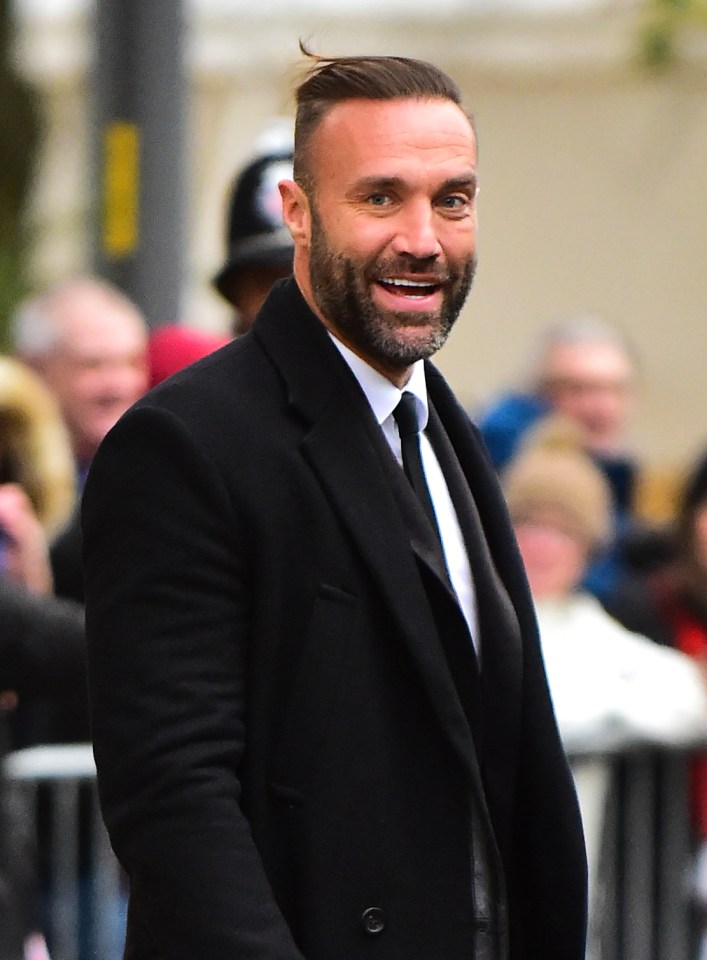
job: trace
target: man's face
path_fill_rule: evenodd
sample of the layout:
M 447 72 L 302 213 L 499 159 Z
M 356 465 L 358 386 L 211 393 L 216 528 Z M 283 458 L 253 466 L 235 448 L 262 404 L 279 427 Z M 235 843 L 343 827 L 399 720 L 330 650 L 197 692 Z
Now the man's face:
M 310 199 L 310 218 L 303 251 L 300 243 L 299 257 L 305 268 L 298 275 L 304 291 L 329 329 L 364 359 L 393 379 L 417 360 L 431 355 L 442 346 L 464 303 L 474 275 L 476 256 L 476 141 L 468 119 L 455 104 L 441 99 L 426 100 L 348 101 L 335 107 L 323 120 L 312 140 L 313 195 Z
M 76 456 L 81 461 L 88 461 L 105 435 L 118 419 L 147 389 L 146 334 L 139 317 L 126 308 L 93 291 L 82 291 L 66 298 L 57 309 L 56 317 L 61 333 L 60 343 L 39 363 L 39 369 L 58 400 L 72 439 Z
M 583 430 L 589 447 L 599 453 L 611 454 L 621 451 L 625 443 L 627 426 L 632 410 L 634 395 L 633 371 L 630 359 L 618 345 L 610 342 L 580 342 L 555 345 L 548 355 L 543 390 L 553 409 L 575 420 Z

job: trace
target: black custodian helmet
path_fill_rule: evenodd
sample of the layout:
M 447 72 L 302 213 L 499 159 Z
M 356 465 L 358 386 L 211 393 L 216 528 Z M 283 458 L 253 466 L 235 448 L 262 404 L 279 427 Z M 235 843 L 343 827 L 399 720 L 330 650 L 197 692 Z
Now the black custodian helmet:
M 291 267 L 293 256 L 293 241 L 283 219 L 278 182 L 293 177 L 293 157 L 291 151 L 263 155 L 250 162 L 240 173 L 233 184 L 227 222 L 227 254 L 225 263 L 213 280 L 214 286 L 228 300 L 232 278 L 241 270 L 253 266 L 266 266 Z

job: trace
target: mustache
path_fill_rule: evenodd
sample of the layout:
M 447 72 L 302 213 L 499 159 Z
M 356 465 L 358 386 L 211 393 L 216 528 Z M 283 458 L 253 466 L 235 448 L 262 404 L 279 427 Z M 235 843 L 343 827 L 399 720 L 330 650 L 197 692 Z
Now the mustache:
M 377 259 L 371 262 L 367 272 L 369 279 L 375 279 L 403 274 L 408 275 L 424 275 L 427 280 L 433 280 L 439 283 L 445 283 L 457 276 L 456 272 L 450 271 L 445 265 L 437 263 L 437 257 L 418 258 L 408 255 L 402 255 L 397 257 L 384 259 Z

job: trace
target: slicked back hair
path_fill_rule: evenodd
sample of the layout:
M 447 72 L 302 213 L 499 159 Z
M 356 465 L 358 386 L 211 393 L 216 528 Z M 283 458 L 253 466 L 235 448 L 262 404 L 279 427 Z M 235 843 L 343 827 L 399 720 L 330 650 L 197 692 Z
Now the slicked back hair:
M 337 104 L 354 99 L 385 101 L 404 99 L 441 99 L 450 101 L 463 109 L 461 93 L 456 83 L 440 69 L 429 62 L 409 58 L 388 56 L 320 57 L 309 52 L 304 45 L 300 44 L 301 50 L 310 60 L 310 66 L 296 93 L 295 147 L 294 154 L 294 180 L 311 196 L 312 183 L 310 159 L 310 145 L 313 134 L 327 113 Z M 473 130 L 473 119 L 468 118 Z

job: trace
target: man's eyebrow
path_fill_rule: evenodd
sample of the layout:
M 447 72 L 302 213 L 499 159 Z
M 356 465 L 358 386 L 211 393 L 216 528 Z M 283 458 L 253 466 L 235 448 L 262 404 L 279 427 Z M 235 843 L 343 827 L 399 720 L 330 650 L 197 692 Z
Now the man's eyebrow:
M 353 186 L 353 191 L 356 192 L 376 191 L 399 188 L 405 185 L 405 181 L 400 177 L 381 175 L 371 175 L 358 179 Z
M 352 192 L 380 191 L 404 188 L 407 182 L 401 177 L 381 175 L 370 175 L 357 180 L 353 186 Z M 477 177 L 474 172 L 449 179 L 440 184 L 437 193 L 458 189 L 470 189 L 475 192 L 477 185 Z
M 470 190 L 473 194 L 476 191 L 478 182 L 477 175 L 473 173 L 467 175 L 451 178 L 446 181 L 440 186 L 439 193 L 457 190 Z

